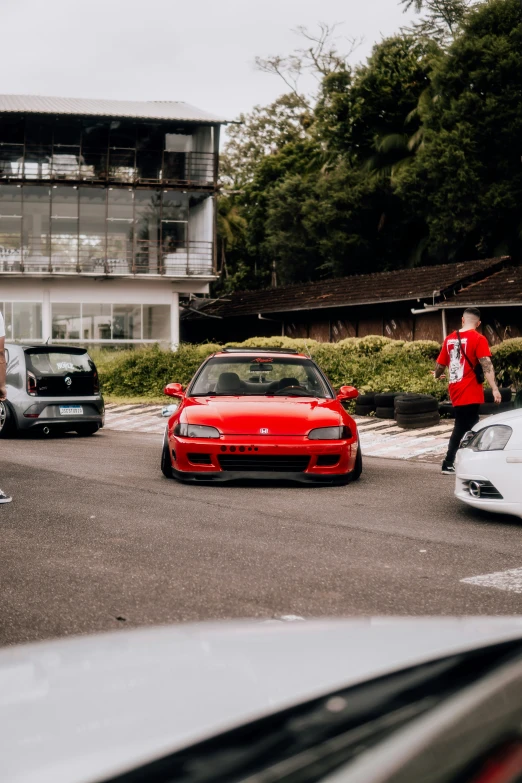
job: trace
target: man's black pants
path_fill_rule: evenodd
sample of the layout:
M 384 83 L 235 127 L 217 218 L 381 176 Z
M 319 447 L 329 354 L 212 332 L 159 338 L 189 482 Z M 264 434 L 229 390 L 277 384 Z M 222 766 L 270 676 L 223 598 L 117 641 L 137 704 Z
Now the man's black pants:
M 454 407 L 455 415 L 455 425 L 449 443 L 448 451 L 446 457 L 446 462 L 450 464 L 454 463 L 455 457 L 461 441 L 463 437 L 479 420 L 479 404 L 469 404 Z

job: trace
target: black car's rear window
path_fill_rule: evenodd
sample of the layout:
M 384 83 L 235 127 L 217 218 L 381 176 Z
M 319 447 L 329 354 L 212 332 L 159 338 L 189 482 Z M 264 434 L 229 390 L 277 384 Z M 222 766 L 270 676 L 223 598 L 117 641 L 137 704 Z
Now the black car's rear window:
M 45 376 L 92 372 L 94 371 L 94 366 L 87 352 L 76 353 L 76 352 L 49 350 L 40 350 L 26 351 L 26 358 L 27 368 L 36 374 Z

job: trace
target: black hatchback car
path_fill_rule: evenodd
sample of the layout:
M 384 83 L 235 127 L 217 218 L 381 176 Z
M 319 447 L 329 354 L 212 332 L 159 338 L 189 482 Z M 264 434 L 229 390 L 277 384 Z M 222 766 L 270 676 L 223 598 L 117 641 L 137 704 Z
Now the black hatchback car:
M 30 345 L 6 343 L 7 373 L 7 402 L 0 402 L 0 437 L 17 431 L 38 430 L 47 435 L 55 429 L 63 432 L 75 431 L 80 435 L 93 435 L 104 425 L 104 402 L 100 390 L 98 374 L 94 363 L 85 349 L 79 347 L 44 345 Z

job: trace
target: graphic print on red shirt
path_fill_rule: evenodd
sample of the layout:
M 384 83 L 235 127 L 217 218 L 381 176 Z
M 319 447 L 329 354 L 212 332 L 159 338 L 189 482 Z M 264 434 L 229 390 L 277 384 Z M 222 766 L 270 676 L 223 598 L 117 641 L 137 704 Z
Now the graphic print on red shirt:
M 473 329 L 460 332 L 463 351 L 461 352 L 456 331 L 449 335 L 444 342 L 441 352 L 436 363 L 449 367 L 449 393 L 453 405 L 483 404 L 484 400 L 483 386 L 478 383 L 473 368 L 482 358 L 491 356 L 491 352 L 486 338 Z M 464 351 L 469 360 L 464 357 Z

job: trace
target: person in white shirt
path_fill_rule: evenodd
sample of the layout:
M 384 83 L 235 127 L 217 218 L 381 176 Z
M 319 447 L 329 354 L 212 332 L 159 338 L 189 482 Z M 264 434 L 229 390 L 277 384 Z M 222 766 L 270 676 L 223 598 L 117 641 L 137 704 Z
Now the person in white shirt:
M 7 399 L 6 382 L 6 365 L 5 342 L 5 328 L 4 319 L 2 314 L 0 311 L 0 405 Z M 9 503 L 13 499 L 0 489 L 0 504 Z

